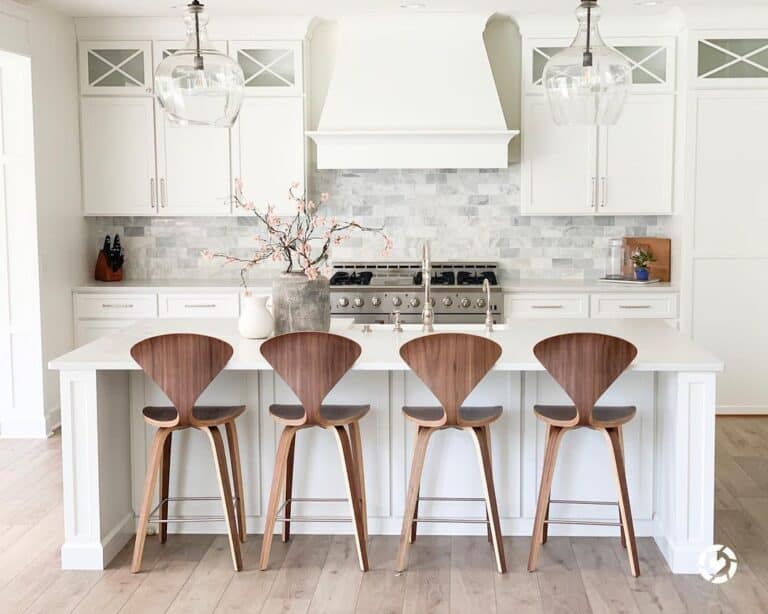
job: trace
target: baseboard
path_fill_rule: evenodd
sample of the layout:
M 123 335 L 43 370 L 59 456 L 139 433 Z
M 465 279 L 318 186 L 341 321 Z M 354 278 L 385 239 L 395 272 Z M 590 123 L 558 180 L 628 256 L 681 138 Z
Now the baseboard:
M 0 438 L 39 439 L 43 439 L 51 436 L 54 430 L 60 427 L 60 409 L 58 406 L 53 408 L 48 409 L 44 417 L 40 416 L 19 418 L 20 417 L 10 416 L 0 419 Z
M 716 415 L 768 415 L 768 406 L 718 406 L 716 409 Z
M 135 532 L 133 512 L 124 517 L 104 538 L 100 543 L 64 543 L 61 549 L 61 568 L 67 570 L 104 570 L 109 563 L 124 547 L 131 539 Z
M 56 406 L 47 410 L 45 419 L 46 429 L 49 436 L 53 434 L 54 431 L 60 428 L 61 424 L 61 414 L 60 407 Z

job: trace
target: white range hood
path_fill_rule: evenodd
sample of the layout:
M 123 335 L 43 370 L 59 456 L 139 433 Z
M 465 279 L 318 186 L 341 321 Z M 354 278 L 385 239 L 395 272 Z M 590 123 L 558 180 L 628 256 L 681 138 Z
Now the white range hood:
M 317 130 L 306 132 L 317 144 L 317 166 L 321 169 L 432 168 L 505 168 L 508 164 L 508 143 L 518 132 L 507 129 L 483 40 L 488 15 L 428 13 L 417 15 L 343 17 L 339 22 L 335 66 Z

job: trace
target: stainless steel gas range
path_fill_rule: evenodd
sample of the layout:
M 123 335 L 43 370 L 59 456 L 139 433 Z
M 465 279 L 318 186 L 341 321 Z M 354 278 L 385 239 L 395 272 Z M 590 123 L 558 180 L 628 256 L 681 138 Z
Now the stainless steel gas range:
M 333 316 L 354 316 L 356 323 L 388 323 L 394 311 L 399 311 L 402 323 L 421 323 L 424 294 L 421 262 L 408 262 L 340 262 L 335 264 L 330 282 L 331 312 Z M 482 287 L 485 278 L 491 286 L 491 311 L 495 323 L 503 322 L 503 294 L 497 280 L 497 264 L 485 262 L 432 262 L 431 294 L 436 323 L 483 323 L 486 317 L 487 303 Z

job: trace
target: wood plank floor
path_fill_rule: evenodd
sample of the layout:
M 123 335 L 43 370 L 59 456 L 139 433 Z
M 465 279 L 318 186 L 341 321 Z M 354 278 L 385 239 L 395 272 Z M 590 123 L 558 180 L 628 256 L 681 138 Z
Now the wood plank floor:
M 392 572 L 399 538 L 372 536 L 370 543 L 371 572 L 362 575 L 358 569 L 352 536 L 295 536 L 289 545 L 274 541 L 270 570 L 261 572 L 256 568 L 261 539 L 253 535 L 244 548 L 244 572 L 233 573 L 225 536 L 171 536 L 164 547 L 154 537 L 147 540 L 143 574 L 130 574 L 130 544 L 104 572 L 64 572 L 59 569 L 58 549 L 62 539 L 60 437 L 42 441 L 0 440 L 0 614 L 17 612 L 99 614 L 115 612 L 246 613 L 431 613 L 506 613 L 727 612 L 754 614 L 768 611 L 768 418 L 722 417 L 717 420 L 716 540 L 733 547 L 740 561 L 734 580 L 716 587 L 695 576 L 672 576 L 652 539 L 638 540 L 642 577 L 633 579 L 618 538 L 551 538 L 542 551 L 538 573 L 527 573 L 528 537 L 505 538 L 509 572 L 502 576 L 495 573 L 491 550 L 485 537 L 419 537 L 411 552 L 409 571 L 399 575 Z

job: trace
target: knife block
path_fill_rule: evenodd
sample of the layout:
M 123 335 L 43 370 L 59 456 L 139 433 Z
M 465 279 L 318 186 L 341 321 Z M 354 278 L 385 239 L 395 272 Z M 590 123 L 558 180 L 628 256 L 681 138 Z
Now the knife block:
M 100 250 L 97 259 L 95 270 L 95 280 L 99 281 L 110 282 L 122 281 L 123 277 L 123 271 L 122 267 L 114 272 L 108 264 L 107 258 L 103 250 Z

